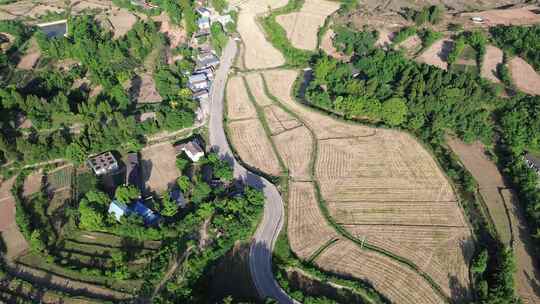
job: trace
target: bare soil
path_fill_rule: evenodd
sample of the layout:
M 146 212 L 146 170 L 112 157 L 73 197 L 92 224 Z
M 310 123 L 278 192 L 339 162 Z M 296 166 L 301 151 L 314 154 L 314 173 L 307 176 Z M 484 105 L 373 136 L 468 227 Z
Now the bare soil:
M 143 181 L 150 192 L 156 192 L 160 194 L 168 189 L 176 183 L 176 179 L 181 175 L 180 171 L 176 168 L 176 153 L 174 147 L 169 143 L 162 143 L 144 148 L 141 152 L 141 164 Z
M 15 220 L 15 214 L 16 210 L 15 205 L 15 200 L 11 193 L 12 187 L 15 181 L 16 177 L 13 177 L 8 180 L 3 181 L 0 185 L 0 233 L 7 247 L 7 252 L 6 256 L 8 259 L 12 259 L 18 256 L 28 249 L 28 245 L 24 237 L 19 230 Z
M 497 76 L 497 66 L 503 62 L 503 51 L 498 48 L 491 45 L 486 46 L 486 53 L 484 57 L 481 71 L 481 75 L 486 78 L 496 83 L 501 83 Z
M 411 57 L 415 54 L 421 49 L 421 45 L 422 43 L 421 39 L 418 35 L 414 35 L 397 45 L 398 48 L 402 48 L 406 50 L 409 56 L 411 56 Z
M 540 15 L 534 12 L 534 11 L 539 9 L 539 7 L 535 5 L 529 6 L 505 9 L 486 10 L 486 11 L 470 13 L 464 13 L 459 16 L 469 18 L 476 17 L 480 17 L 484 18 L 485 22 L 482 26 L 489 27 L 499 25 L 526 25 L 538 23 L 540 22 Z
M 41 54 L 38 44 L 37 46 L 37 42 L 33 37 L 30 41 L 28 49 L 17 65 L 17 68 L 25 70 L 29 70 L 33 69 L 36 65 L 38 61 L 41 56 Z
M 248 84 L 250 90 L 254 98 L 256 103 L 260 106 L 265 106 L 269 105 L 273 103 L 270 99 L 266 94 L 264 90 L 264 85 L 262 80 L 262 76 L 258 73 L 246 74 L 245 78 Z
M 421 55 L 416 58 L 417 61 L 438 67 L 445 70 L 448 68 L 447 59 L 450 52 L 453 46 L 453 41 L 446 39 L 441 39 L 435 43 L 421 54 Z
M 521 58 L 519 57 L 513 57 L 509 62 L 509 67 L 513 82 L 517 87 L 520 90 L 526 93 L 534 95 L 540 95 L 540 76 L 531 65 Z
M 151 74 L 152 73 L 145 73 L 134 78 L 131 82 L 131 86 L 130 91 L 132 96 L 136 99 L 137 103 L 141 104 L 150 103 L 157 103 L 162 101 L 162 98 L 157 90 L 155 86 L 155 82 Z
M 116 39 L 121 37 L 125 35 L 133 26 L 137 21 L 137 17 L 129 12 L 128 10 L 121 8 L 123 9 L 113 10 L 109 18 L 114 30 L 114 34 L 113 38 Z
M 42 185 L 42 181 L 43 175 L 41 170 L 38 171 L 33 173 L 27 176 L 24 182 L 23 187 L 23 196 L 27 197 L 31 195 L 40 191 Z

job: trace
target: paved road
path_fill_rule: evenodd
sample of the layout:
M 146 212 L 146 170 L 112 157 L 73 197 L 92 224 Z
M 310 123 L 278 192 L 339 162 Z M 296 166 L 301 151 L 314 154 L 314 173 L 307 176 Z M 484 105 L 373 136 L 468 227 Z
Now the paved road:
M 216 74 L 211 93 L 209 129 L 209 141 L 213 151 L 217 152 L 222 159 L 226 159 L 234 168 L 235 177 L 242 180 L 247 184 L 263 191 L 266 199 L 263 218 L 254 236 L 250 249 L 250 268 L 253 281 L 260 296 L 264 298 L 270 297 L 276 299 L 280 303 L 296 303 L 282 290 L 274 279 L 271 266 L 272 250 L 277 237 L 283 225 L 284 211 L 283 202 L 280 195 L 275 186 L 265 179 L 250 172 L 240 165 L 235 159 L 226 138 L 223 125 L 223 97 L 228 73 L 237 51 L 236 43 L 230 39 L 222 54 L 221 64 Z

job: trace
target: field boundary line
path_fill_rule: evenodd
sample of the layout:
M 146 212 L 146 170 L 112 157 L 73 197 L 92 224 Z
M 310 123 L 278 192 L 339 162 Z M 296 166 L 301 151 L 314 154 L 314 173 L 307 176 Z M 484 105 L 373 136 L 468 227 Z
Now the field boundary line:
M 306 261 L 309 263 L 313 263 L 313 261 L 319 257 L 325 250 L 334 245 L 341 239 L 337 237 L 335 237 L 331 239 L 324 244 L 318 249 L 313 253 L 310 255 Z
M 445 302 L 449 304 L 450 300 L 449 297 L 443 292 L 441 287 L 425 272 L 421 270 L 418 266 L 409 260 L 393 253 L 368 243 L 369 242 L 362 242 L 356 238 L 345 229 L 334 221 L 325 205 L 325 201 L 322 197 L 318 180 L 315 177 L 316 162 L 318 157 L 318 141 L 312 128 L 306 124 L 306 122 L 282 103 L 274 96 L 270 94 L 266 94 L 278 103 L 290 113 L 294 113 L 293 115 L 302 122 L 311 133 L 314 140 L 313 145 L 313 156 L 310 168 L 310 174 L 312 177 L 316 196 L 319 208 L 328 224 L 333 227 L 338 234 L 351 241 L 361 249 L 365 248 L 373 251 L 392 259 L 409 268 L 422 277 Z M 261 74 L 266 93 L 268 89 L 265 77 Z M 291 96 L 293 101 L 296 100 L 295 96 Z M 305 104 L 304 107 L 309 107 Z
M 443 225 L 425 225 L 405 224 L 395 224 L 375 223 L 376 224 L 368 223 L 349 223 L 339 222 L 335 222 L 340 225 L 355 226 L 383 226 L 404 227 L 421 227 L 442 228 L 459 228 L 466 229 L 469 227 L 465 226 Z
M 280 135 L 285 133 L 296 129 L 305 126 L 302 123 L 301 124 L 292 128 L 286 129 L 285 127 L 283 131 L 277 132 L 273 134 L 272 133 L 272 137 Z

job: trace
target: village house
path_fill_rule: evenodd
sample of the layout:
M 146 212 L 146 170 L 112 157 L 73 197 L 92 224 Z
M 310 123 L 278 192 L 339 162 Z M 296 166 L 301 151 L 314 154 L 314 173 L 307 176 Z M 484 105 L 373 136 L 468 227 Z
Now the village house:
M 109 206 L 108 213 L 114 216 L 118 222 L 121 218 L 129 212 L 127 205 L 116 200 L 113 200 L 110 204 Z
M 194 74 L 204 74 L 208 80 L 212 81 L 214 78 L 214 72 L 212 67 L 208 67 L 208 68 L 199 69 L 195 70 Z
M 199 91 L 208 89 L 210 85 L 209 81 L 206 76 L 207 75 L 201 74 L 194 74 L 188 78 L 188 86 L 194 93 Z
M 141 217 L 145 225 L 150 226 L 157 224 L 159 222 L 160 218 L 159 214 L 156 213 L 150 209 L 143 203 L 142 199 L 140 199 L 128 205 L 130 206 L 116 200 L 112 201 L 109 206 L 108 213 L 115 217 L 118 222 L 123 217 L 131 214 L 135 214 Z
M 68 25 L 67 20 L 63 19 L 65 20 L 61 20 L 50 22 L 42 23 L 37 25 L 45 34 L 48 38 L 56 38 L 63 37 L 68 35 Z
M 193 99 L 198 101 L 200 102 L 204 99 L 208 99 L 209 97 L 209 91 L 205 89 L 197 92 L 193 93 Z
M 204 69 L 209 68 L 216 68 L 219 64 L 220 63 L 219 59 L 216 55 L 211 52 L 205 52 L 207 53 L 202 53 L 197 56 L 196 65 L 196 70 Z
M 224 29 L 228 23 L 232 23 L 233 21 L 232 17 L 229 15 L 219 15 L 215 16 L 212 16 L 211 21 L 212 24 L 217 22 L 221 24 Z
M 210 23 L 210 18 L 206 17 L 200 17 L 197 22 L 199 30 L 200 29 L 210 29 L 211 21 Z
M 529 153 L 527 153 L 524 157 L 524 159 L 528 167 L 533 170 L 539 175 L 540 175 L 540 159 L 537 157 Z
M 104 175 L 112 172 L 118 169 L 118 162 L 110 151 L 94 156 L 88 159 L 87 163 L 92 170 L 93 170 L 96 175 Z
M 195 9 L 198 14 L 202 17 L 210 18 L 211 17 L 211 13 L 210 10 L 205 7 L 199 7 Z
M 175 149 L 177 154 L 179 154 L 183 152 L 194 162 L 198 162 L 205 155 L 204 151 L 199 144 L 194 141 L 190 141 L 190 142 L 182 144 L 175 145 L 174 147 Z

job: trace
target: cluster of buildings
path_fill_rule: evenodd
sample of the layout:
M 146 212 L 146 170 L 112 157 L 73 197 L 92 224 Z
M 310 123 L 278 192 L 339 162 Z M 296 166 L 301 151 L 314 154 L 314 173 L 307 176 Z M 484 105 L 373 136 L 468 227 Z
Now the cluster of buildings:
M 139 197 L 128 205 L 117 200 L 113 200 L 109 206 L 108 213 L 115 217 L 119 221 L 123 216 L 132 215 L 136 215 L 142 218 L 145 225 L 150 226 L 156 225 L 161 220 L 161 216 L 147 207 L 143 198 Z M 120 172 L 120 167 L 119 163 L 112 152 L 108 151 L 91 157 L 87 160 L 87 164 L 92 170 L 96 176 L 100 176 L 113 175 Z M 124 184 L 134 186 L 143 191 L 144 187 L 142 182 L 140 162 L 138 153 L 128 153 L 125 159 L 125 168 L 126 172 Z M 196 139 L 188 142 L 174 145 L 175 150 L 177 154 L 185 153 L 190 160 L 197 163 L 205 154 L 204 150 Z M 186 206 L 186 202 L 182 193 L 179 188 L 176 187 L 169 192 L 170 199 L 176 202 L 178 206 L 182 208 Z

